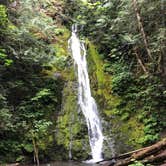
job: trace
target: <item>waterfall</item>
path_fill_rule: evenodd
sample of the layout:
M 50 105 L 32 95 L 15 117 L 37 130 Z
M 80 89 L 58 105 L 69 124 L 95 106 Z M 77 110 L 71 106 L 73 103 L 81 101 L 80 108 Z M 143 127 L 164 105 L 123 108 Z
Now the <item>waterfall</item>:
M 75 64 L 77 68 L 78 82 L 78 104 L 84 115 L 86 120 L 88 131 L 90 147 L 91 147 L 92 160 L 90 160 L 90 162 L 94 162 L 101 161 L 102 159 L 102 155 L 103 137 L 104 139 L 102 132 L 101 123 L 98 114 L 97 105 L 94 99 L 91 94 L 89 77 L 88 73 L 86 57 L 86 50 L 83 42 L 80 41 L 78 36 L 77 35 L 77 27 L 75 24 L 72 28 L 72 33 L 71 37 L 69 41 L 69 44 L 74 61 Z

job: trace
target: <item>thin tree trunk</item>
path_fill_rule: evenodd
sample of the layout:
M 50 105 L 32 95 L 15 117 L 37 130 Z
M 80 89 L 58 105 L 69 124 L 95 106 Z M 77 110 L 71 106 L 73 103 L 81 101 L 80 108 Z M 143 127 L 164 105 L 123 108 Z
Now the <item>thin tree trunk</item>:
M 38 166 L 40 165 L 39 161 L 38 150 L 36 143 L 36 142 L 33 136 L 32 135 L 32 139 L 34 150 L 34 158 L 37 165 Z
M 161 65 L 162 58 L 162 54 L 159 54 L 159 56 L 157 62 L 157 72 L 161 73 L 162 72 Z
M 147 38 L 145 33 L 142 21 L 140 14 L 138 9 L 137 0 L 132 0 L 134 8 L 134 10 L 136 14 L 138 25 L 142 36 L 146 51 L 147 51 L 148 56 L 151 61 L 153 60 L 150 50 L 148 46 Z
M 137 53 L 137 48 L 135 46 L 134 51 L 135 55 L 137 60 L 141 67 L 144 72 L 144 73 L 148 74 L 148 72 L 141 59 L 139 56 L 138 51 Z

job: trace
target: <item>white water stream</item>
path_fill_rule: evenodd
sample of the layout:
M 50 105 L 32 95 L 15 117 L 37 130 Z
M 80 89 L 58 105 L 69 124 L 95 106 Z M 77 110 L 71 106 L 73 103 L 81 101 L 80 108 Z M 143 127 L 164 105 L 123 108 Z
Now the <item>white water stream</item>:
M 77 67 L 78 83 L 78 103 L 85 117 L 88 129 L 89 140 L 91 149 L 92 156 L 92 160 L 89 161 L 92 162 L 97 162 L 102 160 L 102 155 L 103 137 L 100 119 L 99 119 L 97 107 L 96 103 L 94 99 L 91 95 L 90 84 L 87 66 L 86 55 L 86 51 L 83 41 L 82 43 L 77 35 L 77 26 L 73 26 L 72 29 L 72 35 L 69 41 L 69 44 L 74 61 Z

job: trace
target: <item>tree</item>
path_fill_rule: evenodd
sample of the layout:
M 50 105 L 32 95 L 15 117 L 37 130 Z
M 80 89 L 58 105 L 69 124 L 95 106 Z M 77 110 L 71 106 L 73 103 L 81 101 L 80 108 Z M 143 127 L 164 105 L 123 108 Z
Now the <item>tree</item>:
M 150 60 L 153 61 L 153 58 L 151 54 L 150 50 L 148 46 L 148 43 L 146 35 L 144 29 L 141 17 L 139 11 L 137 4 L 137 1 L 136 0 L 132 0 L 134 9 L 136 14 L 137 19 L 139 28 L 142 35 L 142 36 L 146 50 Z

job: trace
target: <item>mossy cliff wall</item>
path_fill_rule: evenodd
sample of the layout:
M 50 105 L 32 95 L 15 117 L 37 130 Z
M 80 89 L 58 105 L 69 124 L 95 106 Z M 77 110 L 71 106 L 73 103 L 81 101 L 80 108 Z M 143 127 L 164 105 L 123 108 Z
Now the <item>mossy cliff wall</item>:
M 83 160 L 87 159 L 90 152 L 87 131 L 86 123 L 81 111 L 78 106 L 77 101 L 77 78 L 72 58 L 68 48 L 68 40 L 71 34 L 65 31 L 64 30 L 64 35 L 61 36 L 60 42 L 57 43 L 55 47 L 59 53 L 59 58 L 64 58 L 66 63 L 65 62 L 66 65 L 56 69 L 56 72 L 60 72 L 63 79 L 65 83 L 63 88 L 62 95 L 62 99 L 61 110 L 58 115 L 56 126 L 56 130 L 55 139 L 57 146 L 57 153 L 59 157 L 55 157 L 58 159 L 69 160 L 69 159 L 78 160 Z M 58 147 L 63 148 L 63 152 L 58 153 Z
M 102 120 L 103 130 L 105 138 L 104 143 L 104 147 L 103 149 L 105 157 L 109 157 L 117 153 L 123 153 L 123 152 L 141 147 L 141 145 L 138 139 L 144 136 L 143 129 L 143 125 L 139 122 L 137 114 L 127 115 L 129 114 L 117 115 L 118 107 L 123 100 L 119 97 L 114 95 L 111 90 L 112 84 L 112 80 L 111 75 L 104 72 L 104 62 L 101 55 L 97 51 L 97 50 L 93 44 L 87 40 L 86 42 L 87 50 L 88 69 L 90 78 L 91 86 L 92 93 L 97 102 L 100 114 Z M 90 153 L 90 149 L 88 139 L 88 133 L 85 120 L 83 116 L 81 111 L 78 106 L 77 101 L 77 78 L 72 58 L 68 50 L 67 44 L 69 36 L 69 34 L 62 38 L 64 42 L 56 45 L 57 50 L 60 51 L 60 55 L 64 54 L 67 61 L 66 67 L 60 71 L 65 82 L 63 90 L 61 111 L 59 113 L 57 122 L 56 127 L 56 135 L 55 139 L 58 147 L 59 145 L 63 150 L 62 154 L 57 157 L 59 159 L 70 159 L 70 151 L 72 155 L 72 159 L 77 160 L 84 160 L 88 158 Z M 130 109 L 130 106 L 127 107 Z
M 79 110 L 77 103 L 77 83 L 74 78 L 73 80 L 71 75 L 73 75 L 74 71 L 72 67 L 71 66 L 71 70 L 68 76 L 68 80 L 67 80 L 63 90 L 63 98 L 62 109 L 58 116 L 57 129 L 56 138 L 58 145 L 62 145 L 65 149 L 66 150 L 62 153 L 66 155 L 64 159 L 70 159 L 70 152 L 71 154 L 71 158 L 75 160 L 82 159 L 86 159 L 89 147 L 88 146 L 88 138 L 86 128 L 86 122 L 85 122 L 81 112 L 77 110 Z
M 141 143 L 139 142 L 140 138 L 144 136 L 143 127 L 143 125 L 139 122 L 138 115 L 139 114 L 124 114 L 120 116 L 117 114 L 118 110 L 118 107 L 122 101 L 123 100 L 119 97 L 112 94 L 111 86 L 112 82 L 111 75 L 108 74 L 104 72 L 104 62 L 101 55 L 97 52 L 97 50 L 93 44 L 87 40 L 86 44 L 87 42 L 88 56 L 87 54 L 89 73 L 91 82 L 91 86 L 92 92 L 94 97 L 97 101 L 100 114 L 102 120 L 103 130 L 105 138 L 104 147 L 105 155 L 109 157 L 110 157 L 111 153 L 113 155 L 116 153 L 121 153 L 134 149 L 139 148 L 141 147 Z M 127 105 L 128 109 L 130 109 L 130 105 Z

